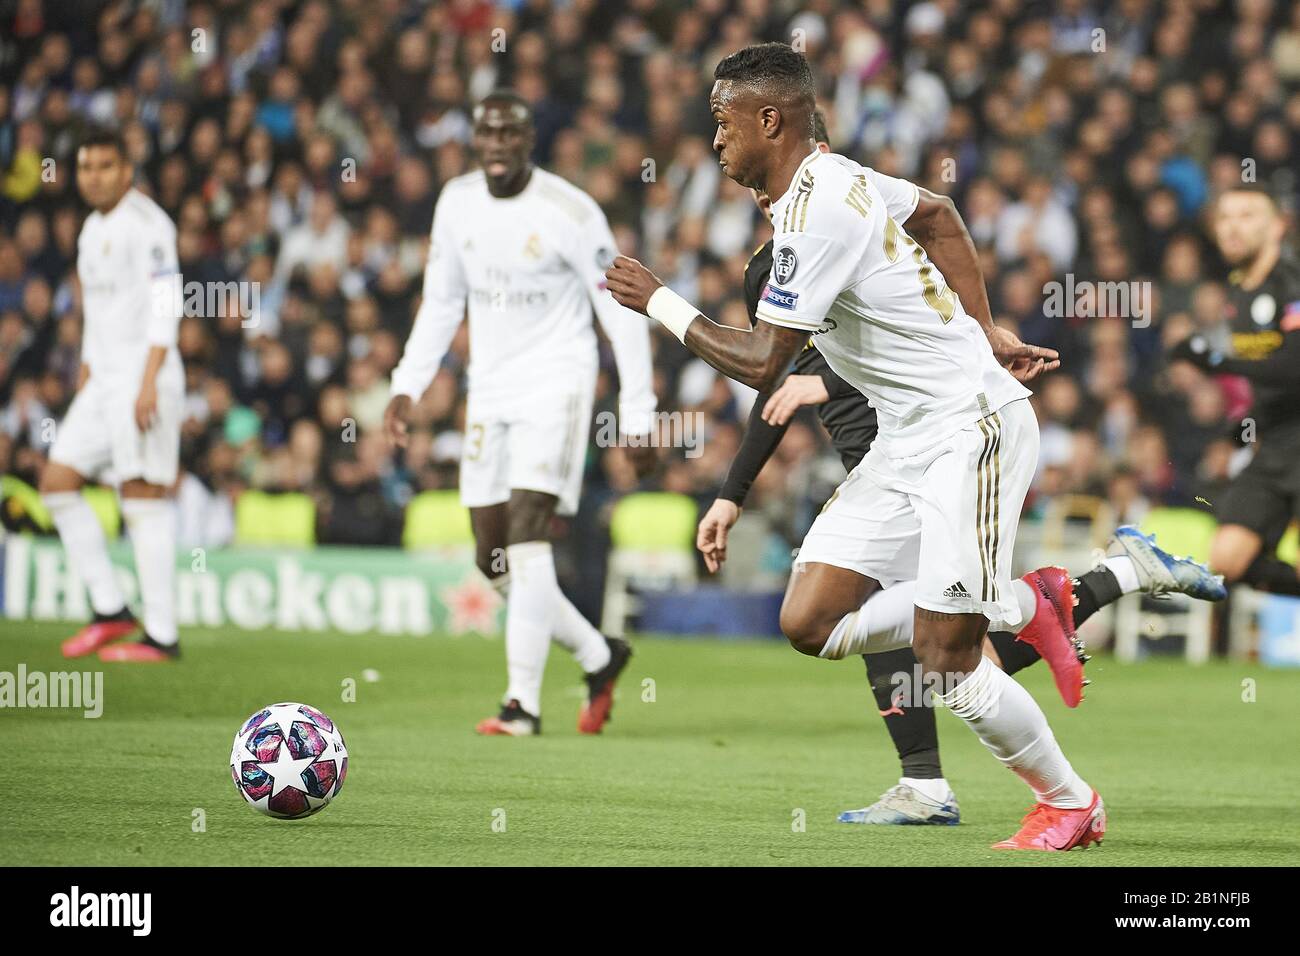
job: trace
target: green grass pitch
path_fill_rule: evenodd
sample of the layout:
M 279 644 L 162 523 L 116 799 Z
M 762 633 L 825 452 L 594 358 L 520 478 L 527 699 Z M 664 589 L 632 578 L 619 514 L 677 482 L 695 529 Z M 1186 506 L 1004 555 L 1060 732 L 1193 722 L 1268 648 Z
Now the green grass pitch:
M 493 711 L 505 680 L 500 639 L 186 632 L 184 660 L 175 666 L 100 665 L 96 658 L 67 662 L 57 652 L 68 627 L 0 621 L 0 671 L 104 670 L 104 714 L 96 720 L 68 710 L 0 709 L 5 768 L 0 775 L 0 865 L 414 864 L 1105 865 L 1284 865 L 1300 859 L 1300 835 L 1292 825 L 1300 782 L 1300 674 L 1241 662 L 1192 668 L 1171 660 L 1124 666 L 1103 657 L 1092 662 L 1090 697 L 1076 712 L 1064 709 L 1042 664 L 1019 675 L 1044 706 L 1067 753 L 1108 802 L 1110 829 L 1102 847 L 1055 855 L 993 852 L 988 845 L 1014 831 L 1029 794 L 951 714 L 939 713 L 945 770 L 959 797 L 964 819 L 960 827 L 887 828 L 838 825 L 836 812 L 869 803 L 898 776 L 895 756 L 868 697 L 861 663 L 809 661 L 777 642 L 641 639 L 621 686 L 612 722 L 601 737 L 581 737 L 573 727 L 582 692 L 578 671 L 561 649 L 551 655 L 544 704 L 544 735 L 536 739 L 478 738 L 474 722 Z M 233 733 L 258 706 L 295 699 L 320 707 L 340 724 L 352 754 L 348 781 L 335 803 L 306 821 L 272 821 L 244 805 L 231 784 L 227 761 Z M 355 702 L 341 700 L 347 677 L 356 681 Z M 203 810 L 206 830 L 194 833 L 195 809 Z M 1243 701 L 1244 681 L 1253 681 L 1254 702 Z

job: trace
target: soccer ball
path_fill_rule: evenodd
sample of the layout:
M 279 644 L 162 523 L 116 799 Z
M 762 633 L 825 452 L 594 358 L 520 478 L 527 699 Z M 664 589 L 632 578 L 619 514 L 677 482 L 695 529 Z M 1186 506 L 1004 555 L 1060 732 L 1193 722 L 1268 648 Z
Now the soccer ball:
M 261 709 L 250 717 L 235 736 L 230 759 L 232 778 L 241 796 L 258 811 L 277 818 L 302 818 L 320 811 L 337 795 L 347 774 L 348 755 L 342 734 L 332 720 L 315 708 L 301 703 L 281 702 Z

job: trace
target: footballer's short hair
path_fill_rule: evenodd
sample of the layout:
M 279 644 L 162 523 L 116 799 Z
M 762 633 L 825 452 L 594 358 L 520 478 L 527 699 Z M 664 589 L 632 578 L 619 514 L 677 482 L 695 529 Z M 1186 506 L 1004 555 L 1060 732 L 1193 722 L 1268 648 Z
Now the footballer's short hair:
M 1221 190 L 1215 200 L 1216 204 L 1219 199 L 1231 194 L 1238 194 L 1259 195 L 1266 199 L 1275 213 L 1280 213 L 1281 206 L 1277 198 L 1272 191 L 1261 183 L 1239 182 L 1231 185 Z
M 714 74 L 716 80 L 724 80 L 751 86 L 764 92 L 805 105 L 810 113 L 815 109 L 815 83 L 811 69 L 805 57 L 786 43 L 770 42 L 749 46 L 727 56 L 717 64 Z
M 78 140 L 78 151 L 83 148 L 96 147 L 111 147 L 118 153 L 119 157 L 125 160 L 127 156 L 127 152 L 123 138 L 117 131 L 107 127 L 100 126 L 91 128 Z

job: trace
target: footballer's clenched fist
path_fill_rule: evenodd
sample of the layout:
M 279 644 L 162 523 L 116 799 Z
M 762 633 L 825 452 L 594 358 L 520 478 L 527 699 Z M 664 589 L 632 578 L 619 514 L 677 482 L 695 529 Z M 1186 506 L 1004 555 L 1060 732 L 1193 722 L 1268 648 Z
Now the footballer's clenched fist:
M 643 314 L 647 314 L 649 299 L 664 283 L 640 262 L 632 258 L 619 255 L 605 273 L 608 289 L 619 304 Z

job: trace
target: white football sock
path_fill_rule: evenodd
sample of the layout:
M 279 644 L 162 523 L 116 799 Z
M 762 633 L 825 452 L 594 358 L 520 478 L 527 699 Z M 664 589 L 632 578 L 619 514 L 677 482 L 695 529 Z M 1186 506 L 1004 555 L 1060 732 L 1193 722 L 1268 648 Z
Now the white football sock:
M 1141 590 L 1140 580 L 1135 566 L 1132 559 L 1127 555 L 1105 557 L 1103 564 L 1112 572 L 1120 586 L 1123 593 L 1128 594 Z
M 87 588 L 94 612 L 105 615 L 112 615 L 124 609 L 125 599 L 116 577 L 116 573 L 109 559 L 105 535 L 96 514 L 80 492 L 58 492 L 43 495 L 42 500 L 51 513 L 65 551 L 67 561 Z
M 568 599 L 557 586 L 558 604 L 555 617 L 553 638 L 555 642 L 570 651 L 584 671 L 589 674 L 600 670 L 608 664 L 611 658 L 609 647 L 603 636 Z M 510 587 L 509 571 L 490 580 L 491 584 L 503 598 L 507 600 Z
M 1037 596 L 1031 586 L 1021 579 L 1015 579 L 1012 583 L 1012 589 L 1020 610 L 1021 616 L 1019 622 L 1015 624 L 1004 622 L 999 622 L 996 629 L 1017 635 L 1032 621 L 1037 609 Z
M 584 672 L 590 674 L 602 669 L 610 662 L 611 656 L 609 646 L 604 637 L 563 594 L 557 587 L 558 602 L 553 635 L 555 641 L 570 651 Z
M 818 656 L 827 659 L 837 660 L 865 653 L 878 653 L 909 646 L 912 642 L 915 610 L 914 599 L 915 581 L 905 581 L 873 593 L 858 610 L 845 615 L 832 631 Z
M 506 648 L 509 682 L 505 700 L 517 699 L 523 709 L 534 716 L 540 716 L 540 695 L 543 676 L 558 605 L 557 596 L 559 592 L 555 571 L 551 543 L 543 541 L 532 541 L 508 546 L 506 550 L 510 571 L 509 593 L 506 618 Z
M 921 779 L 901 777 L 899 782 L 914 789 L 927 799 L 937 804 L 943 804 L 952 793 L 951 788 L 945 778 Z
M 123 498 L 122 510 L 133 546 L 143 614 L 144 632 L 160 645 L 175 645 L 178 639 L 175 604 L 176 532 L 176 510 L 173 500 L 162 498 Z
M 1093 789 L 1075 772 L 1056 741 L 1040 708 L 1028 692 L 987 658 L 981 657 L 978 668 L 948 693 L 935 695 L 972 729 L 995 757 L 1024 780 L 1034 793 L 1036 801 L 1058 808 L 1085 808 L 1091 803 Z

